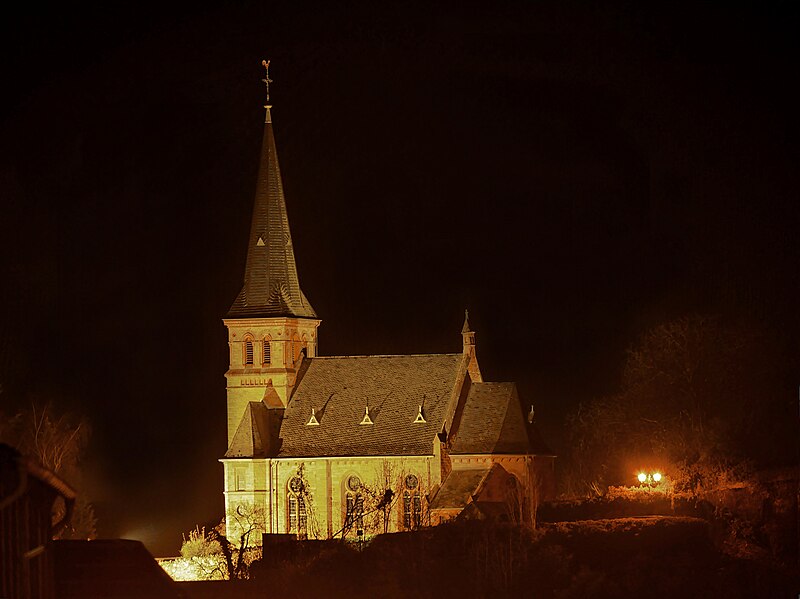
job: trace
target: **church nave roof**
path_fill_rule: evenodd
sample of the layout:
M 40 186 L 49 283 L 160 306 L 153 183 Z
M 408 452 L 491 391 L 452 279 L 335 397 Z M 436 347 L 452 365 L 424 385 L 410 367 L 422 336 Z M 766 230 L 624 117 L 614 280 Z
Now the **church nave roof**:
M 281 443 L 278 457 L 360 456 L 383 455 L 431 455 L 435 435 L 440 432 L 452 394 L 466 367 L 466 357 L 460 354 L 377 356 L 318 357 L 304 360 L 305 370 L 286 409 L 280 431 Z M 313 407 L 319 426 L 308 426 Z M 416 422 L 421 406 L 424 419 Z

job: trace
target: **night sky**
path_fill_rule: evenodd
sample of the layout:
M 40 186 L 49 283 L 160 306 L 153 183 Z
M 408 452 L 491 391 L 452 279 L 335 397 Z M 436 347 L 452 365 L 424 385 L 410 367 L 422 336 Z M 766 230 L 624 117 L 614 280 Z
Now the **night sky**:
M 563 418 L 580 401 L 615 391 L 627 348 L 647 327 L 697 311 L 758 322 L 792 359 L 798 352 L 799 243 L 797 21 L 786 2 L 741 5 L 587 8 L 578 3 L 459 3 L 453 10 L 421 3 L 272 7 L 265 2 L 222 8 L 200 3 L 103 9 L 31 6 L 2 25 L 4 91 L 0 97 L 0 399 L 4 410 L 34 394 L 90 419 L 94 430 L 86 466 L 103 536 L 140 537 L 156 554 L 177 553 L 181 532 L 222 517 L 222 467 L 216 460 L 225 452 L 226 333 L 221 320 L 241 287 L 263 123 L 262 58 L 270 58 L 275 131 L 301 285 L 321 319 L 320 350 L 323 355 L 460 352 L 463 309 L 468 306 L 485 379 L 517 381 L 525 403 L 533 402 L 546 439 L 563 453 Z

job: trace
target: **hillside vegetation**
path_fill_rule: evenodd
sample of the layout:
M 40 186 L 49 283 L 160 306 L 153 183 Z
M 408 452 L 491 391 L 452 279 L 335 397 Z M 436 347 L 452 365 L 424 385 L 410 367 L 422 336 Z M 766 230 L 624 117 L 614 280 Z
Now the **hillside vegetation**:
M 708 521 L 685 517 L 651 517 L 547 524 L 533 534 L 525 529 L 465 521 L 411 533 L 380 536 L 364 547 L 326 541 L 292 545 L 284 555 L 265 555 L 263 562 L 254 565 L 252 584 L 268 588 L 281 598 L 332 597 L 437 597 L 538 597 L 547 598 L 644 596 L 649 597 L 767 597 L 791 595 L 799 588 L 796 571 L 774 567 L 762 562 L 734 557 L 720 550 L 712 540 Z

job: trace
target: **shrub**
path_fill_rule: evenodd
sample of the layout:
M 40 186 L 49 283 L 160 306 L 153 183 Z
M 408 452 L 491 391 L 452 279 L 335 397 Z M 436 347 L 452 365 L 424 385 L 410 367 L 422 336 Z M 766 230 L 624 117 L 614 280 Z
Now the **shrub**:
M 180 551 L 182 557 L 189 559 L 197 557 L 205 557 L 221 555 L 221 547 L 218 541 L 209 539 L 206 534 L 205 527 L 197 527 L 188 533 L 188 539 L 184 534 L 182 545 Z

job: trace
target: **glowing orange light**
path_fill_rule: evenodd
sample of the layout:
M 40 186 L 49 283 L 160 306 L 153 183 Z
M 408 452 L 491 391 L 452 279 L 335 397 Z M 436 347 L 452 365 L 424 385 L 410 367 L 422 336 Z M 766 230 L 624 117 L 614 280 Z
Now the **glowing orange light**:
M 642 472 L 640 472 L 637 477 L 640 483 L 644 483 L 647 479 L 647 477 L 646 473 Z
M 662 477 L 661 473 L 657 472 L 656 471 L 653 475 L 653 480 L 657 483 L 661 481 Z

